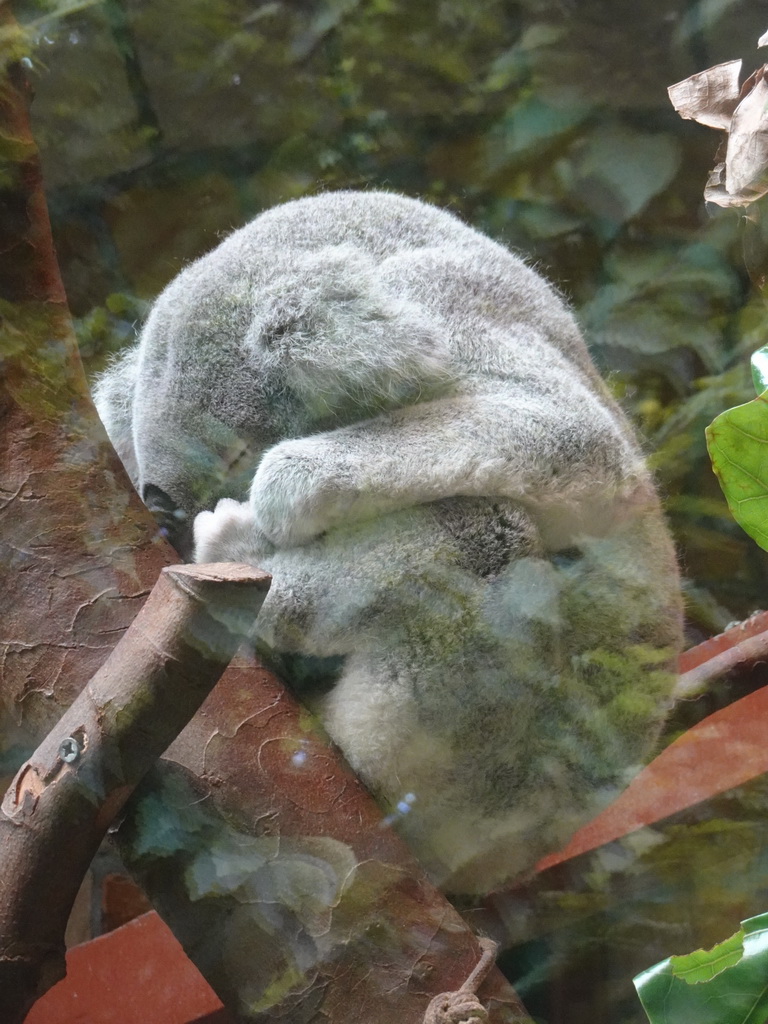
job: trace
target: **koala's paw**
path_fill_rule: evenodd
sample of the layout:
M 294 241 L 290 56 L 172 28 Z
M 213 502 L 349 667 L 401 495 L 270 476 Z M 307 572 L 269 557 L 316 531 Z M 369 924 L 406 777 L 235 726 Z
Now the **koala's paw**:
M 224 498 L 219 501 L 214 511 L 205 511 L 198 514 L 194 523 L 194 560 L 199 563 L 226 561 L 250 564 L 258 566 L 262 560 L 274 551 L 274 547 L 258 528 L 254 520 L 250 504 Z
M 337 460 L 314 439 L 306 438 L 282 442 L 266 453 L 254 477 L 250 498 L 253 517 L 260 530 L 280 549 L 305 544 L 344 520 L 354 500 L 355 492 L 348 486 Z

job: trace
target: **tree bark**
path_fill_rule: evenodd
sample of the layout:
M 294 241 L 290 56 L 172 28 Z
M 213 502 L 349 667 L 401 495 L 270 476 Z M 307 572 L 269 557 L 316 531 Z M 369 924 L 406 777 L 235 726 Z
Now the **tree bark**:
M 18 64 L 0 71 L 0 128 L 6 157 L 0 199 L 0 577 L 0 739 L 19 733 L 29 744 L 47 733 L 101 664 L 138 611 L 163 567 L 177 560 L 139 500 L 108 441 L 90 399 L 54 251 L 37 154 L 27 114 L 30 91 Z M 7 3 L 0 6 L 0 26 L 10 35 L 14 27 Z
M 164 569 L 148 600 L 108 659 L 16 776 L 0 807 L 0 1001 L 7 1024 L 20 1024 L 37 997 L 65 974 L 64 932 L 77 890 L 102 839 L 139 781 L 196 712 L 240 644 L 240 631 L 230 629 L 244 605 L 248 615 L 256 614 L 270 583 L 268 575 L 244 565 L 227 564 L 212 566 L 181 566 Z

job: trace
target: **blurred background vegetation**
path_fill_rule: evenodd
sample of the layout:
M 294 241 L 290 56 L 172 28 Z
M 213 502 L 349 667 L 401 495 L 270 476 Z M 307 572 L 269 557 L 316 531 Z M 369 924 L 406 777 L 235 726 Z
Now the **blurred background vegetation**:
M 752 397 L 745 356 L 764 341 L 765 310 L 744 273 L 739 212 L 705 208 L 701 195 L 718 140 L 715 132 L 678 118 L 667 99 L 666 85 L 716 63 L 743 55 L 747 72 L 760 62 L 755 42 L 766 27 L 762 5 L 744 0 L 518 0 L 81 0 L 28 0 L 15 6 L 30 43 L 34 130 L 41 150 L 57 249 L 83 352 L 91 370 L 134 335 L 151 299 L 180 268 L 265 207 L 325 188 L 389 188 L 446 205 L 475 226 L 525 253 L 564 291 L 578 311 L 597 360 L 646 440 L 679 545 L 687 588 L 692 641 L 763 605 L 768 558 L 733 524 L 708 463 L 702 429 L 721 409 Z
M 319 190 L 344 187 L 393 189 L 446 206 L 480 229 L 525 253 L 561 288 L 577 310 L 597 361 L 645 440 L 676 536 L 686 581 L 691 643 L 766 604 L 768 557 L 733 523 L 706 456 L 703 427 L 721 410 L 754 397 L 747 355 L 765 342 L 765 304 L 745 273 L 741 214 L 704 206 L 702 193 L 718 142 L 717 133 L 677 117 L 666 96 L 667 85 L 720 62 L 744 57 L 746 74 L 763 61 L 755 43 L 768 26 L 764 5 L 748 0 L 258 0 L 21 0 L 13 5 L 26 35 L 20 42 L 35 90 L 33 127 L 42 155 L 54 236 L 84 359 L 93 372 L 136 333 L 152 299 L 180 268 L 266 207 Z M 712 803 L 600 853 L 575 879 L 543 877 L 532 919 L 551 912 L 554 923 L 532 927 L 505 965 L 538 1021 L 637 1023 L 644 1018 L 628 979 L 657 959 L 723 938 L 738 927 L 738 920 L 767 908 L 768 783 L 759 780 Z

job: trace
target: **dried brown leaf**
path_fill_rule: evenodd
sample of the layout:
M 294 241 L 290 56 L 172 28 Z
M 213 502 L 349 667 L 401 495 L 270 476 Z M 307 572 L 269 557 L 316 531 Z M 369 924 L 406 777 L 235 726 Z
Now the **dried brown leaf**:
M 768 192 L 768 115 L 768 84 L 765 77 L 766 65 L 755 76 L 755 83 L 738 105 L 733 115 L 726 158 L 726 190 L 731 196 L 740 198 L 744 204 L 753 201 Z
M 706 202 L 712 202 L 724 207 L 740 204 L 734 202 L 726 190 L 725 183 L 726 169 L 725 161 L 727 149 L 727 136 L 723 140 L 718 148 L 715 159 L 715 163 L 707 181 L 704 192 L 704 198 Z
M 671 102 L 682 118 L 695 120 L 707 126 L 726 130 L 730 127 L 731 119 L 739 101 L 739 79 L 742 63 L 741 59 L 717 65 L 694 75 L 667 88 Z

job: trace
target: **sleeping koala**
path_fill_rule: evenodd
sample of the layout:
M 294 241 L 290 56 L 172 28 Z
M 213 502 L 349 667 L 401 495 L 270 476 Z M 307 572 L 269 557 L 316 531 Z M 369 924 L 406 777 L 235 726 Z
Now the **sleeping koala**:
M 261 657 L 295 688 L 402 831 L 437 884 L 452 893 L 482 893 L 530 870 L 540 856 L 557 848 L 624 785 L 650 751 L 668 707 L 682 628 L 676 562 L 654 489 L 632 431 L 596 373 L 572 316 L 554 290 L 520 259 L 445 211 L 391 193 L 338 192 L 295 201 L 265 212 L 182 272 L 158 298 L 137 344 L 97 381 L 95 399 L 100 415 L 137 488 L 182 552 L 193 547 L 196 560 L 252 562 L 273 574 L 273 586 L 252 630 Z

